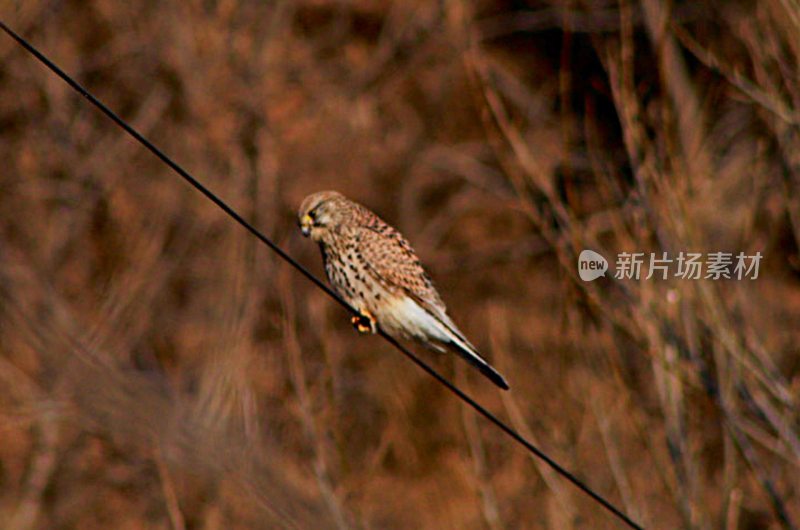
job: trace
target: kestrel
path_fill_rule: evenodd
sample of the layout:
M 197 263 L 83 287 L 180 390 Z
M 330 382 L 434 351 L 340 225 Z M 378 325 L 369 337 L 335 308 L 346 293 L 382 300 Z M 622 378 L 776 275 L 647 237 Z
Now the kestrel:
M 327 276 L 335 291 L 361 314 L 351 320 L 360 333 L 375 333 L 378 327 L 394 338 L 413 339 L 433 349 L 440 351 L 450 350 L 461 356 L 499 387 L 507 390 L 509 386 L 503 377 L 485 361 L 448 316 L 445 305 L 411 246 L 400 233 L 367 208 L 334 191 L 322 191 L 306 197 L 299 208 L 298 219 L 303 234 L 319 244 Z

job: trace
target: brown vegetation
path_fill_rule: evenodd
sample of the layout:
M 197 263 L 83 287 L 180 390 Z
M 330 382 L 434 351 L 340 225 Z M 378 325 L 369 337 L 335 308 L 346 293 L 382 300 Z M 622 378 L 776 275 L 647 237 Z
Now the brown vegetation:
M 322 274 L 317 250 L 296 230 L 293 211 L 306 193 L 332 187 L 367 205 L 405 232 L 425 262 L 461 327 L 509 379 L 513 391 L 504 394 L 448 357 L 423 356 L 647 528 L 738 529 L 789 528 L 800 523 L 800 356 L 800 135 L 800 8 L 795 0 L 676 2 L 658 0 L 546 2 L 335 2 L 331 0 L 163 2 L 3 0 L 0 16 L 312 270 Z M 350 329 L 348 315 L 3 36 L 0 46 L 0 523 L 3 529 L 486 528 L 621 528 L 620 524 L 417 369 L 379 338 L 360 338 Z M 761 252 L 764 256 L 758 280 L 578 280 L 577 254 L 590 247 L 613 259 L 620 252 Z

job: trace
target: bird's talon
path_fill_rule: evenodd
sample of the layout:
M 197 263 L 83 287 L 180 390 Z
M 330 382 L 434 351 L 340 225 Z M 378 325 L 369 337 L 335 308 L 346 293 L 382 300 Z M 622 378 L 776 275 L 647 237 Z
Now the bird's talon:
M 373 317 L 369 314 L 363 311 L 360 315 L 351 317 L 351 322 L 357 331 L 361 334 L 374 334 L 376 331 L 375 321 Z

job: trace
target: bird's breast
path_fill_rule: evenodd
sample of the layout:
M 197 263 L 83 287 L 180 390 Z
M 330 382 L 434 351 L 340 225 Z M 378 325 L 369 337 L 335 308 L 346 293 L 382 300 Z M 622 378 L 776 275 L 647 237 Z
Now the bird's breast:
M 358 309 L 366 309 L 374 313 L 377 305 L 382 297 L 382 287 L 361 262 L 355 248 L 345 246 L 340 248 L 329 246 L 323 250 L 326 273 L 330 282 L 335 289 L 345 300 Z

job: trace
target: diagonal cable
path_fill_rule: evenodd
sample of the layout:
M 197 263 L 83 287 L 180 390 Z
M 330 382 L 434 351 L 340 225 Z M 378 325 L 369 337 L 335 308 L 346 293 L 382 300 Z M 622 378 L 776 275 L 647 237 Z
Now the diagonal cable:
M 4 22 L 0 21 L 0 28 L 4 31 L 38 60 L 136 140 L 167 165 L 192 186 L 308 279 L 351 313 L 358 316 L 359 312 L 265 235 L 257 229 L 232 208 L 174 161 L 60 68 L 26 40 L 9 28 Z M 630 527 L 639 530 L 644 530 L 623 512 L 580 480 L 473 399 L 445 378 L 380 328 L 377 332 L 388 342 L 468 405 L 544 462 L 603 507 Z

